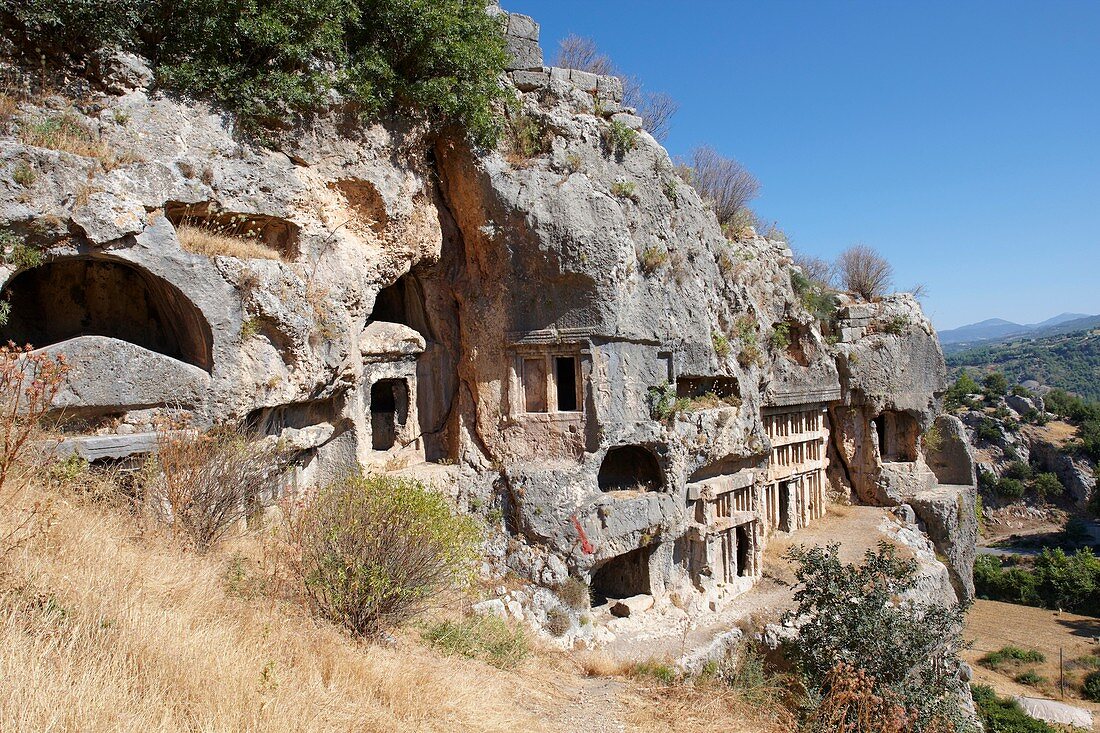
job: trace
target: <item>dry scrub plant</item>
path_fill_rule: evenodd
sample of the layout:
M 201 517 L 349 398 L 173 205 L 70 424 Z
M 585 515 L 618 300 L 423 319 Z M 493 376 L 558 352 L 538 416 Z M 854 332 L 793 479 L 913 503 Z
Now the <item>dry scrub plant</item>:
M 869 301 L 882 296 L 888 292 L 892 284 L 893 266 L 874 249 L 866 245 L 859 244 L 851 247 L 840 254 L 836 262 L 835 269 L 841 287 Z
M 219 256 L 228 256 L 240 259 L 257 259 L 280 260 L 282 255 L 263 241 L 261 228 L 258 224 L 242 216 L 233 216 L 224 221 L 191 215 L 186 215 L 176 226 L 177 236 L 181 246 L 184 250 L 209 257 Z
M 315 612 L 357 636 L 374 637 L 430 608 L 443 590 L 469 582 L 479 548 L 480 529 L 472 518 L 454 515 L 444 496 L 413 480 L 373 474 L 352 476 L 322 489 L 315 498 L 299 510 L 291 523 L 292 538 L 301 551 L 298 571 Z
M 18 505 L 24 493 L 38 472 L 50 458 L 35 441 L 39 433 L 42 421 L 51 408 L 68 368 L 63 357 L 32 353 L 31 346 L 19 347 L 10 342 L 0 348 L 0 513 L 7 515 L 0 531 L 0 557 L 25 540 L 27 531 L 38 515 L 38 506 L 26 510 Z
M 277 448 L 268 444 L 251 441 L 243 433 L 232 430 L 216 430 L 205 434 L 171 425 L 162 425 L 158 427 L 157 454 L 151 467 L 154 473 L 147 491 L 147 499 L 154 514 L 170 525 L 173 531 L 201 553 L 208 551 L 231 532 L 238 523 L 256 510 L 265 489 L 269 487 L 280 470 L 280 457 Z
M 723 230 L 733 234 L 746 223 L 747 204 L 759 193 L 759 181 L 737 161 L 723 156 L 713 148 L 705 146 L 694 149 L 687 175 L 687 182 L 694 187 L 704 201 L 710 204 Z

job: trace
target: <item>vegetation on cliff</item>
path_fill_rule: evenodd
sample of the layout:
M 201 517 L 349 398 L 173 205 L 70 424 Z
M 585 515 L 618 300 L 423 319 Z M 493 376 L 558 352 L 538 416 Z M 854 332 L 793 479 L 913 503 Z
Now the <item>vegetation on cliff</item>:
M 1084 399 L 1100 400 L 1100 331 L 1080 331 L 1075 333 L 1017 340 L 1008 343 L 983 346 L 947 355 L 947 365 L 958 373 L 968 368 L 983 371 L 997 370 L 1016 383 L 1032 379 L 1041 383 L 1079 395 Z
M 106 47 L 133 51 L 150 59 L 162 86 L 210 98 L 237 114 L 245 126 L 274 125 L 320 108 L 341 96 L 368 118 L 398 106 L 405 110 L 414 109 L 441 126 L 455 125 L 466 129 L 477 142 L 492 142 L 499 133 L 499 117 L 493 110 L 505 93 L 497 80 L 507 61 L 500 20 L 485 13 L 484 3 L 477 0 L 310 0 L 257 3 L 250 0 L 188 0 L 148 2 L 96 0 L 46 0 L 34 3 L 0 1 L 0 27 L 15 40 L 30 60 L 49 48 L 51 55 L 61 49 L 85 58 Z

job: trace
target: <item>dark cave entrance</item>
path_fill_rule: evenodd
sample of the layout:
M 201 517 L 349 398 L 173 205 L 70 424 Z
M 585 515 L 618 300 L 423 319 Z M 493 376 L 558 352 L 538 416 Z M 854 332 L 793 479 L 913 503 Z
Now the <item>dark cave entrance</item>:
M 598 568 L 592 578 L 591 587 L 595 604 L 599 605 L 610 599 L 620 599 L 651 592 L 650 563 L 654 547 L 643 547 L 613 558 Z
M 371 416 L 372 446 L 373 450 L 386 451 L 392 449 L 396 443 L 398 430 L 404 426 L 408 416 L 409 392 L 406 380 L 400 379 L 384 379 L 373 384 L 371 388 L 370 408 Z
M 0 330 L 0 338 L 20 344 L 30 343 L 37 348 L 59 343 L 76 337 L 95 335 L 126 341 L 209 371 L 212 367 L 212 331 L 201 311 L 174 285 L 133 264 L 119 260 L 81 257 L 58 260 L 18 273 L 2 291 L 12 307 L 8 321 Z
M 609 450 L 600 468 L 598 476 L 598 484 L 601 491 L 648 491 L 661 489 L 663 482 L 662 473 L 656 457 L 650 449 L 632 445 L 616 447 Z

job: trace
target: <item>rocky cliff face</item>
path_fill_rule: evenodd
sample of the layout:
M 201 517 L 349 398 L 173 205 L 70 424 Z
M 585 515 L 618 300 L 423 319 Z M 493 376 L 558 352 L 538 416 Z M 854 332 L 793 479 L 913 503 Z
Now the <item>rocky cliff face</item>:
M 785 244 L 755 237 L 731 243 L 695 191 L 676 176 L 668 155 L 623 105 L 618 80 L 541 66 L 536 24 L 520 15 L 507 22 L 516 63 L 508 78 L 519 103 L 509 122 L 534 134 L 535 146 L 486 151 L 453 140 L 431 141 L 400 119 L 365 126 L 325 114 L 267 146 L 246 142 L 213 109 L 155 93 L 140 58 L 117 57 L 80 103 L 56 96 L 23 103 L 0 139 L 0 225 L 45 258 L 33 267 L 10 256 L 1 274 L 11 312 L 3 335 L 69 356 L 75 366 L 59 401 L 79 453 L 107 458 L 149 448 L 148 432 L 159 413 L 185 413 L 200 426 L 240 421 L 296 450 L 298 467 L 287 486 L 307 487 L 361 466 L 431 477 L 499 526 L 493 556 L 547 587 L 578 575 L 604 596 L 697 594 L 718 602 L 746 588 L 761 571 L 763 547 L 774 532 L 791 532 L 822 515 L 828 496 L 843 493 L 868 504 L 911 504 L 948 562 L 959 594 L 969 596 L 973 545 L 973 465 L 954 423 L 937 418 L 944 381 L 943 357 L 931 326 L 910 297 L 844 305 L 832 346 L 791 288 L 792 254 Z M 27 130 L 65 124 L 89 145 L 80 151 Z M 928 452 L 920 437 L 935 423 L 948 438 Z

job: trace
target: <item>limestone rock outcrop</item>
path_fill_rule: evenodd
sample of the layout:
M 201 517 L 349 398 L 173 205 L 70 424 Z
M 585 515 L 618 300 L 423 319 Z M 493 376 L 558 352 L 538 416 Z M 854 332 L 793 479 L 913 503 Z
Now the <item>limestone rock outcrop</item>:
M 128 435 L 161 412 L 183 412 L 198 426 L 238 422 L 296 451 L 294 486 L 308 487 L 362 467 L 426 477 L 495 524 L 492 559 L 551 589 L 575 575 L 606 599 L 696 594 L 717 604 L 735 596 L 760 576 L 767 538 L 815 522 L 840 488 L 864 503 L 911 504 L 948 563 L 959 595 L 972 594 L 973 465 L 953 423 L 942 423 L 940 447 L 924 456 L 921 437 L 937 420 L 946 374 L 935 333 L 912 296 L 843 303 L 832 346 L 792 288 L 793 255 L 785 243 L 753 235 L 733 242 L 623 99 L 619 79 L 542 66 L 537 23 L 513 14 L 507 24 L 513 63 L 506 79 L 519 102 L 510 119 L 540 131 L 538 150 L 482 150 L 456 139 L 434 139 L 405 119 L 351 124 L 335 109 L 264 145 L 249 142 L 209 105 L 161 95 L 137 57 L 119 57 L 94 100 L 76 105 L 59 97 L 21 103 L 16 126 L 64 114 L 99 142 L 100 154 L 82 155 L 30 144 L 9 129 L 0 137 L 0 225 L 45 257 L 32 267 L 8 260 L 0 274 L 11 312 L 1 336 L 67 355 L 74 367 L 56 406 L 78 436 Z

